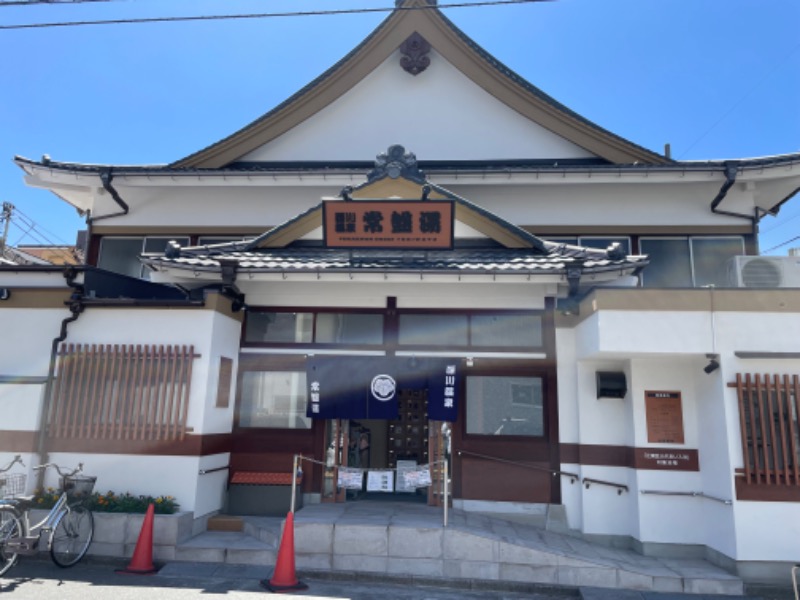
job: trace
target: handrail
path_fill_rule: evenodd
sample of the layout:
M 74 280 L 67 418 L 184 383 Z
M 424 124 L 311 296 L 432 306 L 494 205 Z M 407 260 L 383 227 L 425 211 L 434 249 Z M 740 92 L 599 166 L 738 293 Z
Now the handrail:
M 203 475 L 205 474 L 212 473 L 224 470 L 230 469 L 230 465 L 226 465 L 226 466 L 209 469 L 200 469 L 199 471 L 199 475 Z
M 622 491 L 628 492 L 629 490 L 628 486 L 626 485 L 608 481 L 584 477 L 582 481 L 587 489 L 589 488 L 592 483 L 596 484 L 609 486 L 617 488 L 617 494 L 620 495 L 624 492 Z
M 549 472 L 554 476 L 565 476 L 571 479 L 570 483 L 573 483 L 581 477 L 579 475 L 571 472 L 562 471 L 519 462 L 481 454 L 463 450 L 458 450 L 456 451 L 459 456 L 463 454 L 516 466 L 536 470 Z
M 640 494 L 661 495 L 686 496 L 706 498 L 727 505 L 732 505 L 732 500 L 721 498 L 703 493 L 705 492 L 687 491 L 678 491 L 656 490 L 641 490 Z

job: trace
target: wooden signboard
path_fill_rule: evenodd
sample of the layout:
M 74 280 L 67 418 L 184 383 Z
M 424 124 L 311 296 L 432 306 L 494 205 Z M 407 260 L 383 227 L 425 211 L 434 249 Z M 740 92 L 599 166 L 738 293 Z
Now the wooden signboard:
M 681 392 L 669 391 L 645 391 L 646 418 L 648 437 L 648 443 L 684 444 L 684 433 L 683 426 Z
M 451 249 L 453 245 L 454 219 L 453 203 L 449 201 L 328 201 L 324 202 L 324 219 L 323 228 L 326 247 L 343 248 L 424 249 Z

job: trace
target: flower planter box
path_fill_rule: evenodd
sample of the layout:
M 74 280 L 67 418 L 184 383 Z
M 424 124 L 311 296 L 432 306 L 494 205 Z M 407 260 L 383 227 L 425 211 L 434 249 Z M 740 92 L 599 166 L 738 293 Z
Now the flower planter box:
M 145 514 L 93 512 L 95 527 L 93 541 L 88 551 L 88 555 L 128 558 L 132 556 L 140 535 Z M 158 561 L 174 560 L 176 545 L 192 537 L 193 512 L 179 512 L 169 515 L 156 514 L 153 523 L 153 560 Z M 32 510 L 31 521 L 34 525 L 48 514 L 46 510 Z

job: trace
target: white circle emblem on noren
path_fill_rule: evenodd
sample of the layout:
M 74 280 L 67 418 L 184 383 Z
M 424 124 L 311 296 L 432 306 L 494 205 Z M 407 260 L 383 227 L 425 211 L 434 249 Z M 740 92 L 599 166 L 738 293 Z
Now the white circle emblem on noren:
M 379 401 L 383 402 L 387 402 L 394 398 L 396 390 L 396 382 L 391 376 L 384 374 L 374 376 L 371 385 L 371 391 L 374 398 Z

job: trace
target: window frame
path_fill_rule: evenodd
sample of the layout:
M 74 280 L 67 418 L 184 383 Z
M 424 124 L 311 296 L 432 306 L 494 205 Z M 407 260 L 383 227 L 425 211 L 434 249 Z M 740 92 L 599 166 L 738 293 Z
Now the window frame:
M 408 352 L 416 350 L 423 351 L 459 351 L 511 353 L 516 352 L 545 352 L 547 345 L 547 329 L 551 320 L 547 309 L 511 309 L 507 310 L 485 309 L 458 310 L 440 309 L 416 309 L 338 308 L 298 307 L 253 307 L 247 313 L 307 313 L 312 315 L 311 333 L 312 337 L 310 342 L 280 342 L 248 341 L 246 336 L 247 324 L 247 317 L 242 321 L 241 348 L 254 348 L 299 349 L 306 348 L 364 350 L 394 350 Z M 467 345 L 429 344 L 399 344 L 399 325 L 400 315 L 462 315 L 467 317 Z M 474 316 L 528 316 L 537 317 L 540 322 L 540 338 L 537 345 L 494 346 L 473 344 L 473 328 L 472 324 Z M 317 327 L 317 318 L 318 314 L 383 314 L 383 341 L 375 344 L 321 343 L 316 341 Z
M 726 235 L 673 235 L 666 235 L 662 236 L 654 235 L 645 235 L 639 236 L 638 243 L 639 253 L 646 254 L 643 248 L 643 242 L 652 241 L 682 241 L 686 242 L 687 255 L 689 260 L 689 269 L 691 280 L 691 288 L 698 288 L 695 259 L 694 240 L 737 240 L 741 242 L 741 250 L 742 254 L 746 254 L 747 242 L 745 236 L 738 234 L 728 234 Z M 641 288 L 647 288 L 647 267 L 645 267 L 640 275 L 642 284 Z M 679 286 L 673 289 L 680 289 L 684 286 Z
M 550 435 L 548 423 L 549 415 L 547 386 L 548 382 L 546 374 L 535 370 L 495 370 L 493 371 L 477 371 L 464 374 L 462 382 L 463 391 L 463 415 L 462 434 L 465 441 L 474 441 L 481 440 L 491 442 L 537 441 L 541 442 L 548 440 Z M 519 435 L 477 433 L 468 431 L 469 423 L 469 398 L 468 393 L 469 385 L 467 381 L 471 378 L 535 379 L 540 381 L 541 395 L 541 410 L 542 434 Z M 510 400 L 510 405 L 520 406 L 520 404 L 513 403 L 513 396 Z M 535 401 L 531 406 L 536 407 Z M 510 387 L 516 384 L 509 383 Z

